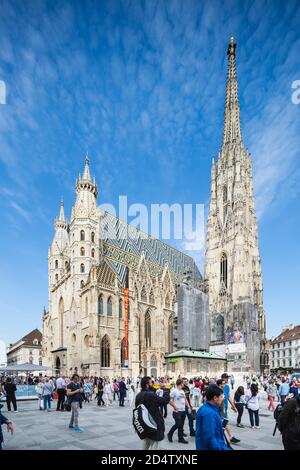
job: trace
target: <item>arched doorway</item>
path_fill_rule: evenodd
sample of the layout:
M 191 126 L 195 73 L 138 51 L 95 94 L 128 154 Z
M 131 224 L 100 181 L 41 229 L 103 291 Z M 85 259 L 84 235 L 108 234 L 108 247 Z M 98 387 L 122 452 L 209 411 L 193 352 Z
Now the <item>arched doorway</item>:
M 56 373 L 59 374 L 60 372 L 61 366 L 61 362 L 59 356 L 58 358 L 57 356 L 55 365 L 56 369 Z

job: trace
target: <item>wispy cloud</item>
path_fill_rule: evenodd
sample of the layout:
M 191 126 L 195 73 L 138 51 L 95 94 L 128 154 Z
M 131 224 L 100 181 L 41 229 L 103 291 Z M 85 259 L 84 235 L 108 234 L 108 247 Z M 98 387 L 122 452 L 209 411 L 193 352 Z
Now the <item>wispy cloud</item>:
M 27 210 L 22 207 L 17 203 L 13 201 L 11 201 L 10 204 L 10 206 L 14 209 L 28 222 L 32 221 L 31 220 L 31 215 Z

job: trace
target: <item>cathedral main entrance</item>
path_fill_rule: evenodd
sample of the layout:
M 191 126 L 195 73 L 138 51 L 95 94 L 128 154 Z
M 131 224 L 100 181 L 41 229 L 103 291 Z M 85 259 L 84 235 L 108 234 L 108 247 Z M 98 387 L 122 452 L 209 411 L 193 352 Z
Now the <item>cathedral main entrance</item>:
M 59 374 L 60 374 L 61 366 L 61 362 L 59 356 L 58 358 L 57 356 L 55 365 L 56 369 L 56 373 Z

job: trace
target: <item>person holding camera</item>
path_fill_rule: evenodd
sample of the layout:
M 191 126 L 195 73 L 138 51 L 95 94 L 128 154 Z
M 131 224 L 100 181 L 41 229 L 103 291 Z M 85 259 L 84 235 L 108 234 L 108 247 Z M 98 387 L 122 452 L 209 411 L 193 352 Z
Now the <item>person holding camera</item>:
M 75 432 L 84 432 L 78 425 L 79 412 L 81 397 L 82 392 L 83 394 L 83 390 L 79 384 L 79 377 L 76 373 L 72 377 L 70 382 L 67 386 L 67 392 L 68 402 L 71 407 L 71 417 L 69 427 L 70 429 L 74 429 Z

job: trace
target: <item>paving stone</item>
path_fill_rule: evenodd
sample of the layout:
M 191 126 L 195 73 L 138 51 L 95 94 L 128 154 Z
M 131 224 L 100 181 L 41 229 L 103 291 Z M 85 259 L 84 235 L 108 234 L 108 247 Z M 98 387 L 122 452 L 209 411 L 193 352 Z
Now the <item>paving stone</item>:
M 114 450 L 118 449 L 122 450 L 141 449 L 141 441 L 136 435 L 132 427 L 132 408 L 126 407 L 120 408 L 116 401 L 110 408 L 98 407 L 94 401 L 88 405 L 84 405 L 79 414 L 79 424 L 85 432 L 78 434 L 68 428 L 70 413 L 53 412 L 49 413 L 38 410 L 35 402 L 27 402 L 20 403 L 19 408 L 20 412 L 15 414 L 3 412 L 14 422 L 15 432 L 13 436 L 4 433 L 5 442 L 4 449 L 51 449 L 72 450 L 79 449 Z M 255 430 L 250 429 L 248 412 L 243 414 L 242 421 L 246 428 L 236 428 L 236 416 L 233 412 L 229 412 L 230 424 L 235 436 L 242 440 L 234 449 L 241 450 L 282 449 L 281 435 L 278 431 L 273 438 L 274 420 L 272 414 L 267 411 L 268 402 L 264 396 L 261 401 L 260 423 L 261 429 Z M 181 450 L 195 450 L 195 439 L 189 436 L 188 420 L 185 424 L 185 431 L 188 435 L 189 445 L 178 444 L 176 435 L 172 444 L 166 439 L 160 442 L 159 447 L 168 451 Z M 173 424 L 172 413 L 169 412 L 166 421 L 166 433 Z

